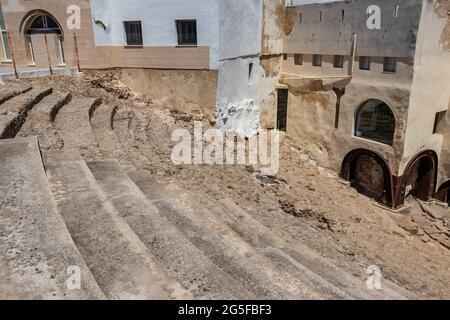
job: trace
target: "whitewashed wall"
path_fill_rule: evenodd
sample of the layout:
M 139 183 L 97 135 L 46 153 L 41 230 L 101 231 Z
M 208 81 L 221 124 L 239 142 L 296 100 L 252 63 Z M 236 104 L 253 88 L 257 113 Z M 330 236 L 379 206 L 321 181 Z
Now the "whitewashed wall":
M 219 0 L 219 19 L 220 23 L 219 27 L 220 33 L 220 60 L 259 54 L 261 50 L 262 6 L 261 0 Z
M 233 130 L 241 136 L 254 136 L 259 128 L 259 83 L 263 73 L 260 63 L 259 55 L 261 51 L 262 9 L 262 0 L 219 0 L 220 61 L 217 100 L 217 127 L 221 130 Z M 253 62 L 253 69 L 249 78 L 249 66 Z
M 220 61 L 217 102 L 217 125 L 220 130 L 233 130 L 241 136 L 252 136 L 256 134 L 259 128 L 259 86 L 263 71 L 260 65 L 260 61 L 257 56 L 252 58 L 242 58 Z M 253 68 L 251 76 L 249 78 L 249 64 L 253 62 Z
M 144 46 L 177 46 L 177 33 L 175 20 L 186 19 L 197 19 L 198 46 L 209 46 L 211 54 L 211 69 L 217 69 L 219 56 L 219 0 L 191 0 L 187 1 L 181 0 L 91 0 L 92 12 L 94 20 L 98 19 L 104 22 L 108 27 L 106 31 L 94 24 L 94 35 L 97 46 L 120 46 L 126 44 L 126 38 L 123 25 L 123 21 L 129 21 L 138 20 L 142 21 L 143 42 Z

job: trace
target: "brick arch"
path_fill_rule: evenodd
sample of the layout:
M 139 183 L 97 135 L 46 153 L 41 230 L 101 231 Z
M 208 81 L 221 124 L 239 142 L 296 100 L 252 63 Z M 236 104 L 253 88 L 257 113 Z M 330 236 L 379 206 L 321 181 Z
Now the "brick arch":
M 410 161 L 406 167 L 403 175 L 397 180 L 394 198 L 395 207 L 398 207 L 404 204 L 405 197 L 407 196 L 407 187 L 412 185 L 412 189 L 408 192 L 419 199 L 426 201 L 431 199 L 435 194 L 437 182 L 438 158 L 437 153 L 431 150 L 427 150 L 419 153 Z
M 387 162 L 382 156 L 375 152 L 367 149 L 355 149 L 347 154 L 343 161 L 340 174 L 342 179 L 346 180 L 352 183 L 352 186 L 356 187 L 359 192 L 363 193 L 388 206 L 393 206 L 393 184 L 391 171 Z M 364 165 L 368 166 L 367 170 L 370 170 L 372 174 L 378 175 L 378 177 L 372 182 L 375 186 L 377 178 L 380 185 L 376 188 L 377 190 L 365 190 L 359 186 L 359 177 L 365 173 L 360 171 L 364 169 Z M 371 189 L 369 185 L 366 189 Z M 365 162 L 361 162 L 361 160 L 365 160 Z

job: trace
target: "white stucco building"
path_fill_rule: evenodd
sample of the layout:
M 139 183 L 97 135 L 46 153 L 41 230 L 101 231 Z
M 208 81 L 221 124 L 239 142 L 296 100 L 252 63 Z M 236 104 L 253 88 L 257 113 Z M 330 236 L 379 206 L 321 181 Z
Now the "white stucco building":
M 188 1 L 170 0 L 91 0 L 92 15 L 95 22 L 94 31 L 95 45 L 103 47 L 114 47 L 115 51 L 125 48 L 134 53 L 138 53 L 144 51 L 147 56 L 157 57 L 153 64 L 175 68 L 180 67 L 184 69 L 196 69 L 198 65 L 205 64 L 205 57 L 209 59 L 207 67 L 211 69 L 218 69 L 219 40 L 218 21 L 218 0 L 192 0 Z M 130 32 L 137 31 L 140 41 L 130 44 L 127 35 L 131 30 L 126 28 L 134 28 Z M 188 32 L 187 36 L 191 37 L 190 42 L 180 42 L 180 33 Z M 127 59 L 136 59 L 136 55 L 129 58 L 125 57 L 123 62 L 127 66 L 134 63 L 129 63 Z M 124 56 L 128 54 L 120 50 Z

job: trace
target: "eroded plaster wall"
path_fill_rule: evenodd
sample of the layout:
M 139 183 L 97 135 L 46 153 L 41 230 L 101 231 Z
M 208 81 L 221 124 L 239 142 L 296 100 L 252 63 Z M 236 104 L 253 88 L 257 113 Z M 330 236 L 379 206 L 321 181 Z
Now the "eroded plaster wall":
M 280 66 L 283 49 L 285 4 L 285 0 L 260 0 L 234 1 L 221 1 L 219 9 L 220 14 L 221 64 L 218 88 L 218 127 L 224 129 L 234 129 L 241 135 L 250 136 L 256 134 L 259 129 L 274 129 L 276 118 L 275 109 L 277 96 L 276 87 L 279 77 Z
M 282 61 L 284 50 L 284 37 L 285 23 L 288 18 L 286 15 L 286 0 L 263 0 L 263 13 L 262 36 L 261 43 L 262 49 L 260 63 L 264 71 L 260 80 L 259 100 L 260 124 L 260 129 L 272 129 L 276 128 L 277 86 L 279 81 Z
M 437 133 L 433 134 L 436 112 L 448 111 L 450 104 L 450 70 L 449 19 L 450 5 L 448 1 L 438 1 L 424 1 L 424 4 L 418 38 L 414 69 L 414 76 L 409 105 L 409 110 L 406 134 L 404 158 L 402 164 L 402 170 L 417 153 L 426 150 L 434 150 L 439 156 L 439 167 L 438 186 L 450 178 L 450 115 L 447 114 Z
M 403 150 L 410 92 L 413 76 L 413 61 L 415 49 L 415 36 L 417 35 L 421 12 L 421 1 L 399 1 L 400 9 L 398 17 L 393 17 L 394 4 L 390 1 L 363 1 L 354 2 L 341 2 L 319 5 L 315 4 L 288 8 L 287 11 L 296 18 L 286 30 L 285 50 L 288 54 L 281 64 L 281 77 L 280 82 L 289 88 L 288 135 L 299 144 L 306 145 L 321 165 L 339 171 L 345 156 L 354 149 L 363 148 L 376 152 L 386 159 L 394 175 L 398 174 L 403 156 Z M 359 107 L 370 99 L 379 99 L 391 107 L 396 119 L 396 129 L 393 146 L 388 145 L 355 136 L 355 116 Z M 366 26 L 367 15 L 366 10 L 368 5 L 378 4 L 382 9 L 382 30 L 369 30 Z M 383 72 L 384 57 L 396 57 L 398 70 L 394 73 Z M 359 56 L 371 56 L 371 67 L 369 71 L 359 70 Z M 344 55 L 344 68 L 333 67 L 334 55 Z M 322 66 L 312 66 L 313 54 L 322 54 Z M 303 61 L 301 65 L 295 65 L 294 54 L 303 54 Z M 340 93 L 338 121 L 336 126 L 337 93 Z M 353 60 L 353 47 L 357 49 Z M 322 22 L 319 18 L 322 11 Z M 302 13 L 302 20 L 298 19 Z M 356 33 L 356 46 L 354 41 Z
M 219 72 L 217 104 L 217 126 L 221 131 L 229 130 L 233 130 L 240 135 L 245 136 L 252 136 L 256 134 L 259 128 L 259 79 L 262 77 L 263 71 L 260 65 L 259 57 L 247 57 L 221 61 Z M 250 72 L 250 66 L 253 65 L 251 73 Z
M 219 1 L 220 41 L 220 61 L 217 100 L 217 127 L 222 130 L 233 130 L 238 134 L 244 136 L 253 136 L 259 128 L 259 81 L 264 73 L 260 64 L 262 16 L 262 0 L 243 1 L 239 0 L 227 0 Z
M 332 168 L 339 173 L 344 157 L 351 151 L 359 148 L 368 149 L 378 153 L 388 162 L 394 174 L 398 173 L 398 166 L 402 155 L 404 132 L 409 95 L 409 90 L 404 90 L 381 83 L 369 85 L 362 80 L 356 79 L 350 80 L 346 79 L 331 83 L 321 80 L 280 80 L 289 87 L 288 125 L 287 132 L 293 141 L 308 147 L 312 155 L 322 166 Z M 394 112 L 397 122 L 397 126 L 393 146 L 355 136 L 355 115 L 359 107 L 370 99 L 379 99 L 388 104 Z M 340 98 L 340 109 L 338 121 L 338 128 L 335 128 L 336 105 L 338 97 L 332 86 L 336 88 L 345 87 L 345 95 Z

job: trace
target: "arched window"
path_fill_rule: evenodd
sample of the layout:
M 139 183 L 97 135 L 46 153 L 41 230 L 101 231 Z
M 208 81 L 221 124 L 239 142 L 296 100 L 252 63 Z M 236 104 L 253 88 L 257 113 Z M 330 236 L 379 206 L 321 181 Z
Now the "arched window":
M 28 44 L 28 55 L 30 60 L 30 64 L 34 65 L 42 63 L 42 52 L 35 52 L 35 42 L 43 41 L 36 35 L 45 34 L 48 39 L 48 44 L 51 54 L 55 56 L 51 60 L 52 62 L 57 61 L 58 66 L 65 66 L 64 39 L 64 35 L 61 26 L 55 17 L 46 11 L 37 9 L 29 12 L 22 20 L 20 29 L 24 31 Z M 42 48 L 42 44 L 37 46 L 37 48 Z
M 61 28 L 54 18 L 49 15 L 45 14 L 35 16 L 29 27 L 26 31 L 27 34 L 34 34 L 51 33 L 62 34 Z
M 395 130 L 395 117 L 389 106 L 382 101 L 373 99 L 364 103 L 358 110 L 356 114 L 356 121 L 355 136 L 372 140 L 389 145 L 393 145 Z

